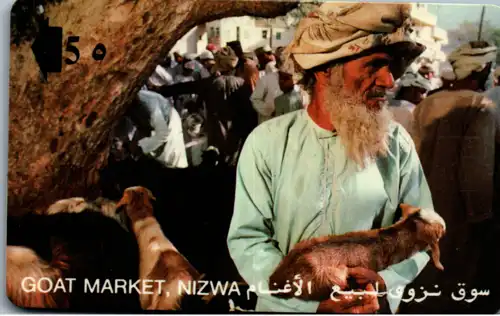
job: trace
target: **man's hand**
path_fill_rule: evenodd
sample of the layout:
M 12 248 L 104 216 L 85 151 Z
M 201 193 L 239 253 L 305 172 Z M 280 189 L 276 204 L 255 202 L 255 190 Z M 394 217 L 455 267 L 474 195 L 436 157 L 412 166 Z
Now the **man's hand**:
M 377 290 L 381 292 L 387 292 L 387 288 L 385 282 L 381 276 L 376 272 L 370 269 L 359 267 L 355 268 L 348 268 L 348 275 L 357 285 L 366 287 L 368 285 L 376 286 L 374 285 L 378 283 Z M 390 310 L 386 296 L 378 296 L 379 310 L 380 313 L 390 313 Z
M 354 268 L 348 268 L 348 276 L 352 278 L 358 285 L 362 286 L 366 286 L 367 284 L 371 284 L 375 285 L 377 282 L 379 286 L 378 289 L 385 292 L 386 288 L 385 283 L 381 276 L 376 272 L 370 269 L 359 267 Z
M 345 313 L 360 314 L 365 313 L 372 314 L 376 312 L 380 309 L 379 303 L 377 295 L 371 294 L 364 294 L 362 295 L 340 295 L 335 297 L 335 300 L 329 299 L 321 302 L 317 310 L 318 313 Z M 366 287 L 366 291 L 375 291 L 374 287 L 370 283 Z

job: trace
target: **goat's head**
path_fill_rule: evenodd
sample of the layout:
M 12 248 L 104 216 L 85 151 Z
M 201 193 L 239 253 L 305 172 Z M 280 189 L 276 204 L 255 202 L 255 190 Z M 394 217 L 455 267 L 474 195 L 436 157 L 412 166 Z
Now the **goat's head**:
M 151 191 L 146 188 L 139 186 L 126 188 L 123 195 L 123 196 L 116 206 L 116 209 L 118 213 L 122 210 L 127 206 L 131 206 L 127 210 L 127 214 L 139 213 L 140 217 L 153 216 L 153 206 L 150 200 L 157 200 L 154 196 Z
M 406 222 L 411 222 L 415 224 L 416 230 L 415 232 L 417 240 L 426 244 L 427 244 L 431 251 L 434 265 L 440 270 L 444 270 L 444 268 L 440 261 L 440 257 L 439 240 L 445 235 L 446 229 L 446 225 L 444 219 L 437 213 L 433 210 L 429 209 L 416 207 L 405 204 L 401 204 L 400 207 L 402 211 L 402 220 Z

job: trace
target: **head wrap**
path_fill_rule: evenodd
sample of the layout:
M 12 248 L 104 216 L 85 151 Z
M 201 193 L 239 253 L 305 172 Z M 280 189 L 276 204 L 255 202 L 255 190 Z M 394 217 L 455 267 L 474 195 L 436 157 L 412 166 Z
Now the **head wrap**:
M 431 90 L 431 85 L 430 81 L 418 73 L 412 72 L 407 72 L 400 78 L 399 85 L 401 87 L 416 87 L 424 89 L 427 91 Z
M 208 51 L 204 51 L 199 55 L 199 59 L 202 60 L 214 60 L 214 56 L 213 53 L 207 50 Z
M 483 70 L 488 63 L 495 61 L 496 58 L 497 46 L 490 46 L 483 48 L 472 48 L 471 43 L 467 43 L 459 47 L 449 55 L 448 60 L 454 70 L 452 71 L 441 74 L 443 78 L 450 81 L 455 80 L 460 80 L 466 78 L 474 72 L 479 72 Z
M 255 62 L 259 62 L 258 61 L 254 53 L 252 52 L 244 52 L 243 54 L 243 58 L 249 60 L 251 60 Z
M 183 58 L 186 60 L 195 60 L 196 58 L 196 54 L 191 53 L 188 53 L 184 54 Z
M 217 48 L 215 44 L 211 43 L 209 43 L 206 47 L 207 50 L 212 51 L 212 52 L 217 50 Z
M 226 72 L 233 70 L 236 66 L 238 62 L 238 58 L 233 50 L 229 47 L 224 47 L 216 54 L 215 58 L 215 62 L 216 62 L 213 68 L 213 71 Z
M 256 55 L 258 55 L 266 53 L 273 53 L 273 52 L 272 48 L 268 45 L 264 45 L 264 46 L 258 48 L 254 51 Z
M 411 4 L 373 3 L 323 3 L 318 9 L 302 19 L 297 28 L 293 39 L 286 51 L 302 69 L 310 69 L 341 58 L 358 54 L 366 50 L 383 45 L 389 45 L 396 50 L 391 54 L 397 54 L 392 66 L 395 72 L 393 75 L 397 78 L 401 75 L 409 64 L 424 51 L 425 47 L 415 42 L 415 37 L 409 17 Z

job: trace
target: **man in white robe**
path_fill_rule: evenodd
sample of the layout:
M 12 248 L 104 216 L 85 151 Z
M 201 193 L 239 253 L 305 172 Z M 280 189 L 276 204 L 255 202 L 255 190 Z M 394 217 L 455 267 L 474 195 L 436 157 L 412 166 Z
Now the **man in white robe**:
M 295 111 L 270 120 L 258 126 L 247 138 L 238 163 L 234 212 L 228 235 L 228 248 L 238 270 L 247 283 L 255 287 L 258 297 L 256 310 L 260 312 L 280 312 L 373 313 L 386 310 L 388 304 L 392 312 L 396 312 L 401 299 L 396 296 L 380 296 L 366 295 L 360 300 L 340 295 L 338 302 L 330 299 L 320 302 L 278 298 L 267 293 L 269 277 L 286 254 L 300 241 L 319 236 L 333 235 L 391 225 L 397 220 L 396 211 L 400 202 L 432 210 L 433 205 L 428 186 L 411 138 L 402 126 L 392 121 L 386 106 L 385 92 L 394 86 L 394 78 L 400 77 L 406 68 L 425 48 L 412 40 L 412 30 L 409 18 L 411 7 L 407 4 L 385 4 L 368 3 L 340 4 L 331 2 L 323 4 L 299 23 L 293 40 L 286 50 L 291 67 L 303 76 L 302 82 L 311 93 L 311 100 L 306 110 Z M 424 252 L 419 252 L 409 258 L 382 271 L 365 271 L 373 290 L 375 282 L 391 293 L 411 283 L 429 261 L 429 255 Z
M 149 123 L 153 130 L 151 136 L 140 139 L 138 143 L 144 153 L 150 155 L 167 167 L 172 168 L 184 168 L 188 167 L 188 163 L 186 153 L 181 119 L 178 113 L 169 101 L 158 93 L 142 90 L 138 92 L 139 106 L 143 107 L 145 113 L 149 113 Z

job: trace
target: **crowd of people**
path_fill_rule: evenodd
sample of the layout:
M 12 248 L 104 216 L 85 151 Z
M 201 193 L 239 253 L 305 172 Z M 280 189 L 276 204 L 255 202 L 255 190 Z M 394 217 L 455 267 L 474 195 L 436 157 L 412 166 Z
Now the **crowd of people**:
M 207 50 L 198 55 L 173 53 L 173 58 L 169 55 L 156 67 L 154 72 L 139 92 L 128 113 L 117 125 L 112 134 L 114 157 L 122 157 L 125 151 L 132 153 L 139 152 L 150 155 L 169 168 L 185 168 L 189 166 L 198 166 L 202 164 L 204 155 L 208 152 L 216 153 L 219 162 L 235 166 L 240 152 L 246 138 L 257 125 L 271 118 L 304 108 L 307 104 L 306 97 L 294 80 L 293 75 L 283 67 L 284 54 L 282 46 L 274 51 L 268 46 L 260 47 L 253 52 L 243 52 L 240 42 L 235 41 L 220 49 L 212 44 L 207 45 Z
M 168 168 L 185 168 L 206 163 L 237 166 L 233 214 L 227 240 L 230 255 L 243 279 L 250 285 L 266 281 L 285 254 L 297 243 L 309 238 L 388 226 L 398 220 L 398 206 L 403 203 L 437 212 L 446 222 L 446 235 L 441 242 L 441 260 L 445 268 L 444 273 L 427 264 L 429 257 L 424 251 L 375 274 L 367 270 L 363 280 L 379 284 L 388 290 L 401 286 L 433 288 L 437 284 L 444 294 L 424 303 L 401 304 L 401 298 L 380 299 L 370 296 L 354 302 L 347 296 L 321 302 L 282 299 L 259 293 L 256 311 L 371 313 L 383 311 L 418 313 L 477 313 L 498 311 L 498 256 L 488 243 L 499 238 L 500 180 L 500 71 L 494 67 L 498 48 L 484 40 L 463 44 L 447 57 L 452 69 L 437 76 L 430 63 L 418 58 L 426 48 L 413 39 L 408 5 L 367 3 L 343 7 L 333 3 L 325 3 L 300 21 L 291 44 L 273 50 L 267 46 L 245 53 L 237 40 L 219 48 L 210 43 L 200 55 L 174 53 L 159 64 L 121 122 L 113 132 L 113 153 L 116 160 L 125 155 L 150 155 Z M 489 298 L 471 303 L 453 301 L 449 295 L 458 284 L 490 290 Z M 216 158 L 206 159 L 211 152 Z

